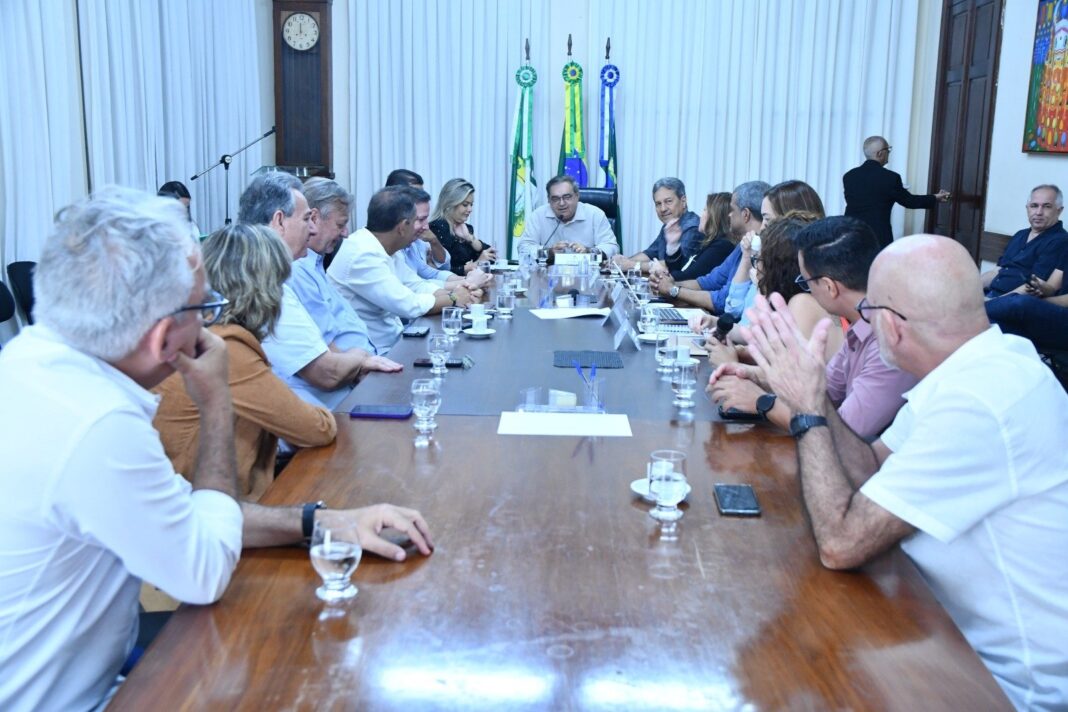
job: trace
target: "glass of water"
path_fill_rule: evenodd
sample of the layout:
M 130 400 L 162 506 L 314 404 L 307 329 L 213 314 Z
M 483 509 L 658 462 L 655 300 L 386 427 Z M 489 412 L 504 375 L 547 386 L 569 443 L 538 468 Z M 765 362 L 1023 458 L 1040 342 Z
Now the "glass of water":
M 649 334 L 655 334 L 656 332 L 658 321 L 657 309 L 645 305 L 641 311 L 639 323 L 639 327 L 642 333 Z
M 636 265 L 627 270 L 627 279 L 632 288 L 636 288 L 642 279 L 642 271 L 640 265 Z
M 430 436 L 437 426 L 435 417 L 441 404 L 440 383 L 437 379 L 417 379 L 412 382 L 411 389 L 411 404 L 416 418 L 414 426 L 418 433 L 415 439 L 415 446 L 420 447 L 429 446 Z
M 509 288 L 503 288 L 501 292 L 497 294 L 496 303 L 497 315 L 500 319 L 505 320 L 511 319 L 515 305 L 515 294 Z
M 651 299 L 649 288 L 648 280 L 643 279 L 639 279 L 637 283 L 634 287 L 634 294 L 635 300 L 639 308 L 645 308 L 649 303 Z
M 441 377 L 447 373 L 446 363 L 451 353 L 452 342 L 450 337 L 446 334 L 434 334 L 429 337 L 427 347 L 432 366 L 430 373 Z
M 673 450 L 656 450 L 651 453 L 647 469 L 647 475 L 650 495 L 656 502 L 655 508 L 650 511 L 650 517 L 661 522 L 675 522 L 682 518 L 683 512 L 677 506 L 688 494 L 689 488 L 686 478 L 686 456 L 684 452 Z
M 355 525 L 351 524 L 330 527 L 317 520 L 314 525 L 310 550 L 310 556 L 313 566 L 322 579 L 323 584 L 315 590 L 318 598 L 329 603 L 347 600 L 357 596 L 358 588 L 350 582 L 350 578 L 361 560 L 362 550 Z
M 696 406 L 693 397 L 696 390 L 696 370 L 698 363 L 695 358 L 677 359 L 672 367 L 671 383 L 675 396 L 673 405 L 680 408 L 690 408 Z
M 544 247 L 540 247 L 537 252 L 537 264 L 543 268 L 547 265 L 549 257 L 549 249 Z
M 658 320 L 656 326 L 656 350 L 657 372 L 663 375 L 665 381 L 672 372 L 677 349 L 672 338 L 669 325 L 662 323 Z
M 490 275 L 492 274 L 493 266 L 492 262 L 488 260 L 480 260 L 476 263 L 476 267 L 485 274 Z
M 460 307 L 447 307 L 442 310 L 442 330 L 449 338 L 451 343 L 456 344 L 459 340 L 458 335 L 462 329 L 462 319 L 463 309 Z

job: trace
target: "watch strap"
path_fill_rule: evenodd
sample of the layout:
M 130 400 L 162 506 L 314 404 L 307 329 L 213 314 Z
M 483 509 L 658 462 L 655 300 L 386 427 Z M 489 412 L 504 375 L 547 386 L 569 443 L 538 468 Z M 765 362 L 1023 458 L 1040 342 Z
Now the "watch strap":
M 776 394 L 770 393 L 765 393 L 758 397 L 756 403 L 756 412 L 766 419 L 767 417 L 767 413 L 773 409 L 775 405 L 777 397 Z
M 797 414 L 792 417 L 790 421 L 790 432 L 792 436 L 798 439 L 814 427 L 826 427 L 828 424 L 827 418 L 819 415 L 811 414 Z
M 326 504 L 322 501 L 306 503 L 302 505 L 302 531 L 303 537 L 306 543 L 310 543 L 314 528 L 314 521 L 315 511 L 326 508 Z

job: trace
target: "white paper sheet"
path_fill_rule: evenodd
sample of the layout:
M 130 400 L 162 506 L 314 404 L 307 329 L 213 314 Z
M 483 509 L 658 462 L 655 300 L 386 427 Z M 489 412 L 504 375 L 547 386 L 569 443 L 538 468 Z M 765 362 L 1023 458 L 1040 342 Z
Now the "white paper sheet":
M 624 414 L 556 413 L 520 412 L 502 412 L 497 433 L 503 435 L 534 435 L 596 437 L 632 437 L 628 416 Z
M 605 317 L 610 313 L 610 309 L 606 308 L 562 308 L 540 309 L 531 309 L 530 313 L 540 319 L 547 320 L 552 320 L 578 317 L 599 316 Z

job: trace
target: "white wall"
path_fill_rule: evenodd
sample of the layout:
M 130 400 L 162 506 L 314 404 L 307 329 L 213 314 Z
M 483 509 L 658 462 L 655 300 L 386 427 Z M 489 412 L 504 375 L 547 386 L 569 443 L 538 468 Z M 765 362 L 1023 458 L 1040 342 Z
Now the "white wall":
M 928 189 L 930 154 L 932 135 L 942 8 L 941 0 L 920 0 L 914 76 L 910 139 L 907 151 L 899 154 L 907 157 L 907 165 L 894 165 L 899 156 L 893 156 L 890 168 L 900 172 L 906 185 L 913 193 L 926 193 Z M 894 211 L 904 211 L 904 236 L 923 232 L 926 210 L 906 210 L 895 206 Z
M 261 104 L 260 108 L 262 119 L 261 124 L 265 131 L 275 123 L 274 105 L 274 89 L 273 0 L 256 0 L 257 45 L 261 70 L 260 80 L 261 92 Z M 275 137 L 272 136 L 261 143 L 263 165 L 273 165 L 275 161 Z M 242 176 L 232 188 L 239 196 L 251 179 L 251 176 Z M 339 0 L 342 5 L 345 0 Z
M 1068 154 L 1052 155 L 1030 154 L 1021 152 L 1037 6 L 1036 0 L 1007 0 L 1005 4 L 998 80 L 991 148 L 990 172 L 986 196 L 985 231 L 1011 234 L 1027 226 L 1024 206 L 1031 188 L 1042 183 L 1054 183 L 1068 191 Z

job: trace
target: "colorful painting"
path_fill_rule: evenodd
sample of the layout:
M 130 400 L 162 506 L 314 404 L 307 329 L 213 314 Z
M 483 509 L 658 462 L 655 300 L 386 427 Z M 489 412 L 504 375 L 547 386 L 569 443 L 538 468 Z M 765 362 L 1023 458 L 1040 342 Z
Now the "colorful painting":
M 1023 142 L 1023 152 L 1068 154 L 1068 0 L 1039 0 Z

